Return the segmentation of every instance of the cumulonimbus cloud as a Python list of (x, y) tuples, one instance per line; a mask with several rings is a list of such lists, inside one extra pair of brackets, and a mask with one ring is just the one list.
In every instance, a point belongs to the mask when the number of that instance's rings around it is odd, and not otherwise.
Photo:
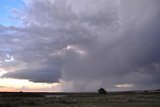
[[(129, 0), (114, 0), (116, 1), (108, 0), (82, 0), (78, 2), (77, 0), (54, 0), (56, 1), (48, 0), (43, 1), (41, 0), (35, 0), (28, 3), (26, 8), (19, 15), (23, 24), (23, 27), (10, 27), (0, 26), (0, 46), (1, 56), (0, 58), (2, 61), (0, 66), (15, 66), (20, 69), (7, 73), (2, 76), (4, 78), (10, 78), (27, 79), (34, 82), (45, 82), (47, 83), (64, 81), (63, 87), (64, 91), (91, 91), (103, 86), (111, 90), (125, 90), (125, 87), (115, 87), (116, 85), (133, 84), (129, 89), (159, 88), (160, 82), (158, 75), (160, 74), (160, 51), (159, 47), (160, 33), (159, 28), (160, 30), (160, 9), (159, 0)], [(7, 63), (5, 61), (7, 53), (8, 54), (14, 57), (15, 61)]]

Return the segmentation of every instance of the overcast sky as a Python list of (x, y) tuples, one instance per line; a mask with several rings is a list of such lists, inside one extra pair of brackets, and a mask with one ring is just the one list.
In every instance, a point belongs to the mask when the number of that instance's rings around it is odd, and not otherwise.
[[(160, 9), (160, 0), (21, 0), (9, 2), (4, 0), (2, 0), (0, 10), (4, 12), (0, 16), (5, 18), (0, 18), (0, 73), (1, 75), (0, 90), (8, 90), (12, 88), (16, 90), (35, 91), (96, 91), (98, 88), (103, 87), (110, 91), (132, 90), (151, 89), (160, 89)], [(13, 86), (12, 80), (22, 82), (16, 87)], [(35, 88), (39, 83), (42, 87)], [(4, 81), (8, 80), (7, 85)]]

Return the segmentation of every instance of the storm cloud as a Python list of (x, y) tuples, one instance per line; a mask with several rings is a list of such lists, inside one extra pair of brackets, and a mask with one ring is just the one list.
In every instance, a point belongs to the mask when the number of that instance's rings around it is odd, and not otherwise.
[(63, 91), (94, 91), (102, 86), (108, 90), (126, 90), (149, 89), (155, 89), (160, 88), (160, 42), (159, 44), (160, 36), (160, 1), (158, 0), (106, 0), (60, 0), (35, 0), (26, 2), (26, 7), (22, 10), (17, 11), (17, 20), (21, 20), (22, 26), (18, 27), (10, 26), (8, 27), (0, 25), (0, 67), (4, 68), (13, 67), (12, 70), (3, 75), (2, 78), (9, 78), (26, 79), (34, 82), (55, 83), (55, 82), (62, 83)]

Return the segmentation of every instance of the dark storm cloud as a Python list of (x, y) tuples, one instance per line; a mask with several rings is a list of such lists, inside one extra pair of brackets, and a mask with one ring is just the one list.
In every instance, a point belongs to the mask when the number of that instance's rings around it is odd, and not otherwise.
[[(0, 66), (15, 66), (20, 69), (13, 72), (8, 72), (1, 77), (6, 78), (10, 78), (27, 79), (34, 82), (45, 82), (47, 83), (64, 81), (63, 87), (64, 91), (93, 91), (102, 86), (110, 90), (128, 90), (149, 88), (154, 89), (160, 87), (160, 81), (159, 77), (160, 73), (160, 44), (159, 42), (160, 38), (159, 33), (160, 35), (160, 5), (159, 0), (129, 0), (117, 0), (113, 1), (109, 0), (82, 0), (78, 2), (77, 0), (55, 0), (55, 2), (48, 0), (43, 1), (39, 0), (36, 0), (29, 3), (27, 8), (22, 12), (21, 19), (23, 23), (24, 27), (6, 27), (0, 26), (1, 44), (0, 48), (1, 60)], [(9, 64), (4, 61), (6, 58), (6, 54), (9, 54), (15, 58), (15, 61)], [(132, 84), (133, 87), (123, 88), (114, 87), (119, 84)], [(5, 50), (11, 50), (6, 52)]]
[[(28, 66), (30, 67), (27, 67), (24, 69), (12, 72), (7, 73), (1, 76), (3, 79), (4, 77), (7, 78), (24, 79), (26, 79), (30, 81), (36, 82), (49, 83), (59, 82), (59, 80), (61, 77), (61, 72), (60, 72), (62, 64), (62, 61), (58, 58), (51, 59), (51, 58), (49, 59), (48, 57), (48, 59), (41, 61), (40, 60), (37, 65), (37, 62), (35, 62), (31, 63), (32, 65), (32, 67), (29, 63)], [(35, 59), (31, 60), (30, 58), (30, 61), (32, 61)], [(37, 59), (35, 60), (37, 61)]]
[(27, 69), (19, 71), (8, 73), (5, 74), (1, 77), (4, 78), (2, 77), (11, 78), (21, 79), (25, 79), (35, 82), (44, 82), (48, 83), (59, 82), (60, 75), (59, 68), (58, 70), (52, 69), (50, 68), (52, 67), (48, 67), (46, 68), (41, 68), (31, 69)]

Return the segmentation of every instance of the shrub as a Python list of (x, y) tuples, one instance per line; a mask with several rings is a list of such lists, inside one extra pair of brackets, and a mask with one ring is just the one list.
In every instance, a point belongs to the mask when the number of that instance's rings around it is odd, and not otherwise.
[(107, 91), (103, 88), (101, 88), (97, 90), (99, 94), (107, 94)]

